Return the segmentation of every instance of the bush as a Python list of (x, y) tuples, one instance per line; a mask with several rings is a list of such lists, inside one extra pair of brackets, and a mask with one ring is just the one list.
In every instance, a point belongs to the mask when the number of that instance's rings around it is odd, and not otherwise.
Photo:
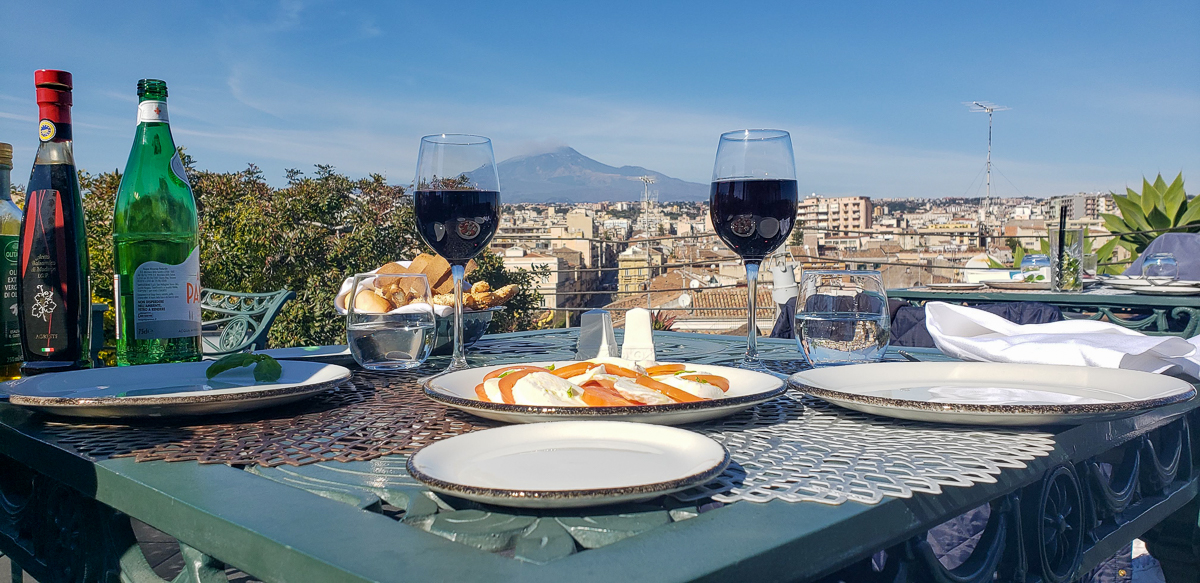
[[(344, 320), (333, 311), (333, 300), (342, 281), (351, 274), (372, 270), (390, 261), (408, 259), (428, 250), (416, 233), (411, 200), (401, 187), (389, 185), (380, 174), (354, 180), (320, 164), (311, 176), (296, 170), (288, 170), (286, 187), (274, 189), (264, 181), (261, 170), (252, 165), (240, 172), (220, 173), (195, 170), (192, 158), (182, 154), (197, 203), (201, 236), (201, 278), (203, 287), (242, 292), (263, 292), (287, 289), (296, 292), (297, 299), (286, 304), (270, 329), (269, 344), (274, 347), (345, 343)], [(94, 175), (80, 171), (88, 233), (93, 292), (96, 300), (113, 304), (112, 214), (121, 174), (116, 171)], [(532, 327), (540, 298), (533, 286), (534, 273), (505, 270), (500, 258), (488, 252), (476, 259), (480, 268), (471, 279), (488, 281), (494, 289), (514, 282), (523, 288), (494, 319), (490, 331), (514, 331)], [(109, 346), (113, 337), (111, 308), (105, 326)]]

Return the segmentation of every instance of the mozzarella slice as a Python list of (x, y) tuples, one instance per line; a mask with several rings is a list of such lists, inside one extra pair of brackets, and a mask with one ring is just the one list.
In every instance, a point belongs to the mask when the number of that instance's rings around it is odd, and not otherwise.
[(484, 390), (489, 401), (496, 403), (503, 403), (502, 395), (499, 389), (500, 378), (493, 378), (484, 381)]
[(520, 405), (543, 406), (586, 406), (581, 397), (582, 393), (582, 388), (567, 380), (546, 372), (535, 372), (522, 377), (514, 384), (512, 392), (515, 403)]
[(625, 398), (637, 402), (651, 405), (670, 404), (676, 402), (666, 396), (652, 389), (640, 385), (628, 378), (622, 377), (615, 380), (614, 389)]
[(661, 375), (652, 378), (663, 383), (687, 392), (695, 396), (706, 399), (714, 399), (723, 397), (724, 393), (716, 385), (689, 380), (677, 375)]

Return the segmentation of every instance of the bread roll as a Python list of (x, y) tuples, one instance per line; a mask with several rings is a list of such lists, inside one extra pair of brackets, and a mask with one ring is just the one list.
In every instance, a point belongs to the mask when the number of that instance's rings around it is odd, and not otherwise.
[(358, 292), (354, 300), (354, 311), (361, 313), (371, 313), (382, 314), (390, 311), (392, 307), (388, 300), (378, 295), (372, 290), (365, 289)]

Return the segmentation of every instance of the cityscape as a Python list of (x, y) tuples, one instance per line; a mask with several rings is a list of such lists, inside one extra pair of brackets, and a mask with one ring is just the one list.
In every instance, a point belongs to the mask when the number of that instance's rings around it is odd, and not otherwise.
[[(574, 203), (519, 203), (502, 205), (500, 229), (491, 246), (509, 269), (542, 270), (538, 290), (556, 325), (577, 324), (580, 312), (595, 308), (610, 309), (619, 324), (621, 310), (638, 307), (659, 311), (674, 318), (672, 330), (691, 332), (745, 334), (746, 266), (715, 235), (706, 202), (658, 202), (650, 182), (641, 201)], [(989, 267), (988, 258), (1001, 263), (1011, 263), (1016, 246), (1035, 250), (1047, 236), (1047, 225), (1057, 222), (1062, 208), (1069, 226), (1085, 228), (1098, 247), (1110, 238), (1100, 215), (1116, 212), (1111, 193), (1082, 193), (1044, 198), (1029, 197), (920, 199), (822, 196), (815, 192), (800, 199), (795, 228), (787, 244), (764, 260), (758, 288), (758, 318), (760, 330), (769, 331), (778, 311), (772, 298), (773, 268), (879, 270), (888, 289), (970, 280), (978, 276), (967, 268)], [(1112, 262), (1126, 259), (1129, 253), (1120, 247)]]

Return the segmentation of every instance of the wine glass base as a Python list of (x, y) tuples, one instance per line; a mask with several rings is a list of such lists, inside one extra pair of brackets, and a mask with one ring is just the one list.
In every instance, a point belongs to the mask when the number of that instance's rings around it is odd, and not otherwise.
[(771, 374), (775, 374), (766, 367), (761, 358), (744, 357), (737, 365), (738, 368)]

